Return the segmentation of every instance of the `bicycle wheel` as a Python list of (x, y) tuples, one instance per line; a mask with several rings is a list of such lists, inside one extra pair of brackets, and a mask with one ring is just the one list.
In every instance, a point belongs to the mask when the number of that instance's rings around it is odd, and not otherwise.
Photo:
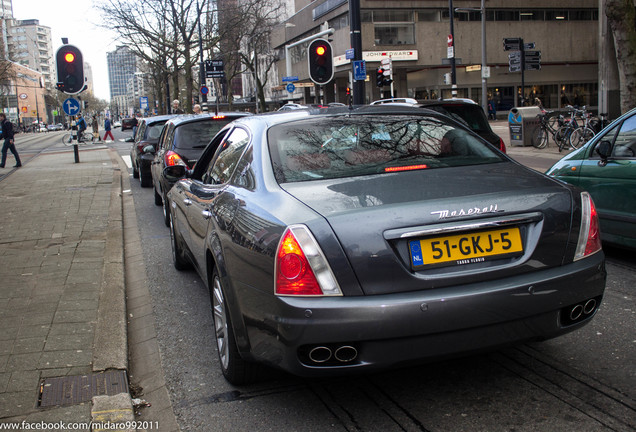
[(546, 147), (548, 143), (548, 136), (547, 132), (545, 128), (539, 125), (534, 131), (532, 135), (531, 140), (533, 146), (538, 149), (542, 149)]
[(572, 148), (577, 149), (582, 146), (586, 143), (593, 137), (594, 137), (595, 133), (591, 128), (587, 127), (580, 127), (573, 131), (571, 135), (570, 134), (570, 139), (569, 143)]
[(569, 136), (568, 132), (570, 131), (570, 127), (566, 126), (563, 126), (558, 129), (554, 135), (554, 139), (558, 147), (559, 152), (561, 152), (567, 143), (567, 138), (568, 140)]
[(67, 146), (73, 145), (73, 135), (70, 133), (65, 133), (62, 138), (62, 143)]

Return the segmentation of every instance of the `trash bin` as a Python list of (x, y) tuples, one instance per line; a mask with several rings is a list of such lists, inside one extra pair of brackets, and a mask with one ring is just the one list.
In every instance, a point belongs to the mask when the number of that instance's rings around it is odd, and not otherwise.
[(508, 118), (510, 137), (510, 142), (511, 146), (532, 146), (532, 135), (535, 128), (539, 126), (540, 122), (537, 116), (542, 112), (540, 108), (534, 106), (532, 107), (515, 107), (510, 110)]

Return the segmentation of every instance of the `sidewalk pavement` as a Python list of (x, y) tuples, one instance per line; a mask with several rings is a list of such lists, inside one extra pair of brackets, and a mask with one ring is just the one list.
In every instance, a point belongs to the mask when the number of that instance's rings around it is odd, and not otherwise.
[(550, 139), (547, 147), (543, 149), (537, 149), (532, 146), (516, 146), (511, 145), (509, 128), (507, 120), (490, 120), (489, 123), (494, 132), (502, 138), (506, 146), (507, 154), (513, 158), (521, 156), (526, 157), (534, 157), (544, 159), (548, 161), (555, 162), (562, 158), (564, 156), (569, 153), (569, 150), (558, 151), (558, 148), (552, 139)]
[[(0, 423), (21, 423), (23, 429), (34, 429), (36, 424), (88, 424), (92, 421), (105, 422), (131, 421), (135, 419), (126, 377), (128, 365), (123, 249), (122, 197), (122, 173), (116, 152), (108, 149), (81, 151), (81, 163), (75, 164), (72, 152), (42, 153), (8, 175), (0, 183), (0, 345)], [(93, 431), (105, 426), (93, 423)]]

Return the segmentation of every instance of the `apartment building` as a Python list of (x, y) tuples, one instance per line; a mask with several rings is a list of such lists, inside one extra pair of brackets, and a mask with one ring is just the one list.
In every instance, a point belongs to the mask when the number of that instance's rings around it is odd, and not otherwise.
[(42, 73), (46, 87), (54, 87), (56, 80), (56, 71), (51, 32), (51, 28), (40, 24), (39, 20), (35, 19), (17, 20), (19, 19), (5, 19), (6, 31), (6, 41), (7, 51), (10, 59), (30, 69)]

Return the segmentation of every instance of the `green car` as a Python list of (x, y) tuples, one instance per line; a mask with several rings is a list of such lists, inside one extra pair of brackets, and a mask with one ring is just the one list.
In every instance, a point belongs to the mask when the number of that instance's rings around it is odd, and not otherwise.
[(593, 199), (600, 219), (602, 241), (636, 250), (636, 109), (632, 109), (605, 128), (584, 146), (561, 159), (545, 173), (551, 176), (589, 191)]

